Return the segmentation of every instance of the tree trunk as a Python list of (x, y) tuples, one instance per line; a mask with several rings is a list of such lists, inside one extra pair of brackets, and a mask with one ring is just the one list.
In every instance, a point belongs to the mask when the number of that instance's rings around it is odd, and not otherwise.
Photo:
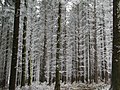
[(9, 37), (9, 30), (7, 30), (6, 45), (6, 54), (5, 58), (6, 56), (5, 61), (4, 69), (4, 73), (3, 77), (4, 75), (3, 79), (4, 77), (3, 82), (3, 87), (5, 87), (7, 83), (6, 84), (7, 76), (7, 69), (8, 57), (8, 49)]
[[(53, 29), (54, 27), (52, 25), (51, 32), (51, 36), (52, 34), (51, 39), (51, 43), (50, 48), (51, 46), (50, 51), (51, 51), (50, 56), (50, 60), (51, 58), (50, 62), (49, 75), (49, 85), (53, 84), (52, 83), (52, 75), (51, 71), (52, 73), (52, 68), (51, 64), (53, 60), (54, 56), (53, 58), (53, 45), (54, 47), (53, 40), (54, 40), (53, 37)], [(52, 21), (54, 19), (53, 15), (52, 17)], [(52, 6), (52, 8), (53, 8), (53, 7)]]
[(23, 42), (22, 46), (23, 44), (22, 51), (22, 72), (21, 83), (21, 87), (24, 86), (25, 86), (26, 78), (26, 39), (27, 25), (27, 15), (26, 17), (27, 13), (27, 2), (28, 1), (24, 0), (25, 13), (26, 13), (24, 17), (23, 24)]
[(96, 0), (94, 0), (94, 23), (92, 24), (94, 24), (93, 28), (94, 32), (94, 82), (97, 83), (98, 83), (98, 67), (97, 54), (97, 42), (96, 33), (97, 35), (96, 26)]
[(78, 65), (77, 63), (78, 75), (78, 81), (77, 79), (78, 83), (80, 79), (83, 83), (84, 81), (83, 80), (84, 76), (83, 78), (80, 72), (80, 70), (84, 69), (81, 67), (80, 66), (82, 61), (79, 60), (81, 60), (80, 57), (81, 54), (80, 51), (81, 53), (80, 48), (80, 35), (79, 37), (80, 33), (80, 21), (79, 14), (80, 16), (79, 11), (80, 13), (79, 7), (80, 5), (78, 3), (77, 8), (77, 20), (78, 18), (77, 25), (77, 30), (78, 34), (77, 32), (78, 37), (77, 35), (78, 44), (77, 42), (78, 46), (78, 52), (77, 50), (78, 57), (77, 55), (78, 63), (77, 61)]
[(46, 81), (45, 73), (46, 69), (45, 66), (46, 68), (47, 56), (47, 28), (46, 30), (47, 24), (47, 20), (46, 7), (46, 2), (45, 4), (45, 13), (44, 11), (45, 15), (45, 16), (44, 20), (45, 18), (44, 25), (44, 45), (43, 49), (44, 47), (43, 52), (43, 58), (41, 66), (41, 77), (40, 75), (41, 79), (40, 81), (42, 82)]
[(78, 55), (77, 48), (78, 50), (77, 45), (77, 29), (76, 20), (75, 23), (75, 46), (74, 44), (75, 48), (75, 67), (76, 71), (75, 69), (76, 78), (75, 76), (76, 84), (78, 81), (78, 58), (77, 57)]
[[(32, 70), (33, 72), (32, 67), (32, 43), (33, 37), (32, 39), (33, 33), (33, 29), (31, 25), (30, 32), (30, 38), (29, 36), (30, 39), (29, 44), (28, 57), (28, 85), (29, 87), (32, 83), (32, 75), (33, 74)], [(33, 11), (34, 13), (33, 8), (33, 4), (30, 9), (30, 13), (32, 16)], [(34, 17), (30, 16), (30, 24), (32, 24), (33, 18)], [(34, 3), (34, 0), (29, 0), (33, 3)], [(29, 7), (30, 7), (30, 6), (29, 5)]]
[(32, 36), (33, 30), (31, 30), (30, 33), (30, 43), (28, 53), (28, 85), (30, 86), (32, 83), (32, 59), (31, 54), (32, 42)]
[(56, 78), (55, 89), (53, 90), (60, 90), (60, 71), (59, 73), (60, 69), (60, 38), (61, 34), (60, 36), (61, 28), (61, 2), (59, 2), (59, 7), (58, 16), (59, 14), (58, 19), (58, 23), (57, 36), (57, 44), (56, 49), (57, 47), (56, 54)]
[[(62, 77), (62, 81), (66, 83), (66, 63), (67, 53), (66, 49), (67, 51), (67, 43), (66, 39), (67, 41), (67, 36), (66, 23), (66, 7), (65, 9), (65, 23), (63, 31), (64, 35), (63, 48), (63, 61), (64, 59), (63, 63), (63, 67), (62, 71), (63, 69)], [(61, 67), (62, 67), (62, 66), (61, 65)]]
[(9, 86), (9, 90), (15, 90), (16, 85), (15, 87), (16, 81), (16, 74), (17, 60), (18, 44), (19, 29), (19, 24), (20, 10), (20, 0), (16, 0), (15, 3), (15, 9), (14, 22), (14, 26), (13, 39), (12, 55), (11, 66), (10, 80)]
[(120, 26), (119, 28), (120, 24), (120, 16), (119, 18), (120, 12), (119, 14), (120, 10), (119, 4), (120, 6), (120, 0), (113, 0), (113, 51), (112, 66), (112, 90), (120, 90)]

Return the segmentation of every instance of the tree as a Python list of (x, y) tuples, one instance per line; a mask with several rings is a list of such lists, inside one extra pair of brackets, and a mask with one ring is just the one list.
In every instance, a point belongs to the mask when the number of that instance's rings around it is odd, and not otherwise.
[(22, 50), (22, 72), (21, 83), (21, 87), (24, 86), (25, 86), (26, 76), (26, 39), (27, 25), (27, 2), (28, 1), (24, 0), (25, 12), (24, 10), (25, 14), (23, 22), (23, 43), (22, 47), (23, 45)]
[(55, 89), (53, 90), (60, 90), (60, 71), (59, 73), (60, 69), (60, 38), (61, 34), (60, 36), (61, 30), (61, 2), (59, 0), (59, 7), (58, 11), (59, 9), (58, 14), (58, 22), (56, 23), (58, 23), (57, 36), (57, 42), (56, 49), (57, 47), (56, 54), (56, 78)]
[(120, 16), (119, 18), (120, 12), (120, 0), (113, 0), (113, 51), (112, 66), (112, 90), (120, 90), (120, 57), (119, 59), (120, 55), (120, 51), (119, 53), (120, 49), (120, 30), (119, 32), (120, 28), (119, 26), (120, 24)]
[[(32, 38), (33, 34), (33, 30), (32, 26), (30, 26), (29, 32), (30, 32), (29, 38), (29, 42), (28, 53), (28, 85), (30, 86), (32, 83), (32, 46), (33, 36)], [(32, 21), (33, 19), (33, 11), (34, 13), (33, 8), (34, 7), (33, 4), (32, 5), (31, 7), (31, 3), (33, 3), (34, 3), (34, 0), (30, 0), (28, 4), (28, 7), (30, 7), (29, 13), (31, 14), (30, 19), (29, 25), (31, 25)]]
[(6, 44), (6, 54), (5, 61), (4, 70), (3, 81), (3, 85), (4, 89), (5, 87), (7, 83), (6, 84), (7, 78), (7, 67), (8, 61), (8, 57), (9, 49), (8, 51), (9, 45), (8, 47), (9, 41), (9, 30), (7, 30), (7, 35), (6, 39), (7, 37)]
[(19, 29), (19, 25), (20, 11), (20, 0), (16, 0), (15, 3), (15, 9), (14, 22), (14, 26), (13, 39), (12, 55), (11, 66), (10, 80), (9, 86), (9, 90), (15, 90), (16, 78), (16, 74), (17, 60), (18, 44)]
[(42, 63), (41, 66), (41, 77), (43, 77), (39, 79), (42, 79), (39, 81), (43, 82), (46, 81), (45, 73), (46, 69), (45, 66), (46, 68), (47, 56), (47, 1), (45, 0), (43, 1), (42, 2), (43, 6), (44, 4), (44, 39), (43, 52), (43, 59), (41, 63)]
[(94, 0), (94, 20), (93, 24), (94, 24), (93, 28), (94, 32), (94, 37), (93, 35), (94, 39), (94, 82), (97, 83), (98, 83), (98, 68), (96, 67), (98, 67), (97, 54), (97, 40), (96, 37), (97, 33), (96, 29), (97, 31), (96, 26), (96, 0)]
[(67, 55), (67, 27), (66, 20), (67, 22), (66, 17), (67, 10), (66, 12), (66, 10), (66, 6), (64, 11), (65, 15), (63, 18), (65, 19), (65, 23), (63, 27), (63, 35), (62, 33), (63, 37), (63, 42), (62, 46), (63, 50), (63, 60), (61, 62), (61, 71), (64, 73), (61, 73), (61, 77), (63, 83), (64, 81), (66, 84), (66, 79), (67, 79), (66, 75), (68, 74), (66, 74), (67, 68), (66, 70), (67, 63), (66, 65)]

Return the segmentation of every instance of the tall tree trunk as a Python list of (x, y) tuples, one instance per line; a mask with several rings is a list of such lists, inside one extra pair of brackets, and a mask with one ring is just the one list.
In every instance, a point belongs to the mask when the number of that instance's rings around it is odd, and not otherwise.
[(119, 18), (120, 14), (119, 11), (120, 13), (120, 6), (119, 8), (120, 4), (120, 0), (113, 0), (113, 51), (112, 66), (112, 90), (120, 90), (120, 26), (119, 28), (120, 24), (120, 16)]
[[(4, 16), (2, 16), (1, 19), (1, 25), (2, 23), (0, 30), (1, 28), (0, 32), (1, 30), (0, 35), (0, 50), (2, 50), (2, 51), (1, 55), (3, 52), (2, 48), (3, 44), (2, 46), (3, 39), (4, 29), (5, 20), (5, 16)], [(2, 69), (0, 73), (1, 73), (1, 75), (0, 79), (3, 80), (3, 81), (0, 82), (1, 85), (0, 86), (4, 87), (4, 72), (4, 68), (3, 70), (4, 65), (2, 65), (4, 62), (3, 55), (0, 59), (1, 59), (1, 63), (3, 63), (1, 65), (2, 67), (0, 69)], [(4, 9), (4, 5), (2, 3), (2, 14), (4, 15), (4, 11), (5, 13)], [(3, 83), (3, 84), (2, 85), (2, 83)], [(3, 79), (2, 79), (2, 78), (3, 78)]]
[(103, 10), (102, 8), (103, 20), (103, 37), (104, 51), (104, 68), (105, 66), (104, 70), (105, 78), (104, 76), (106, 85), (108, 81), (109, 76), (108, 78), (108, 69), (107, 62), (108, 64), (107, 58), (106, 54), (107, 56), (106, 52), (107, 54), (106, 49), (107, 49), (106, 46), (107, 46), (106, 43), (106, 38), (105, 25), (105, 12), (103, 6), (102, 4), (102, 6)]
[(77, 20), (78, 18), (77, 25), (77, 29), (78, 35), (77, 33), (78, 37), (77, 35), (78, 43), (78, 53), (77, 51), (78, 55), (77, 57), (78, 61), (77, 63), (79, 64), (77, 65), (78, 71), (78, 83), (80, 79), (83, 83), (83, 80), (84, 76), (83, 78), (80, 72), (80, 71), (82, 67), (79, 66), (81, 65), (80, 61), (81, 63), (80, 58), (80, 54), (81, 56), (80, 49), (80, 35), (79, 37), (80, 31), (80, 20), (79, 16), (80, 18), (79, 14), (80, 16), (79, 11), (80, 13), (79, 7), (80, 5), (78, 3), (77, 8)]
[[(51, 32), (51, 36), (52, 34), (51, 39), (51, 43), (50, 48), (51, 46), (50, 51), (51, 51), (50, 55), (50, 59), (51, 59), (50, 63), (49, 76), (49, 85), (51, 85), (52, 81), (52, 75), (51, 71), (52, 73), (52, 68), (51, 64), (53, 60), (53, 45), (54, 47), (53, 40), (53, 29), (54, 27), (52, 25)], [(54, 18), (52, 15), (52, 22)], [(52, 8), (53, 10), (53, 7)]]
[(4, 75), (3, 80), (3, 84), (4, 88), (7, 84), (6, 82), (7, 78), (7, 69), (8, 57), (8, 49), (9, 37), (9, 30), (7, 30), (6, 45), (6, 54), (5, 58), (6, 56), (5, 61), (4, 69), (4, 73), (3, 77)]
[(15, 90), (16, 85), (15, 87), (16, 81), (16, 74), (17, 60), (18, 44), (19, 29), (19, 24), (20, 10), (20, 0), (16, 0), (15, 3), (15, 9), (14, 22), (14, 26), (13, 39), (12, 55), (11, 66), (10, 80), (9, 86), (9, 90)]
[(90, 42), (91, 44), (90, 35), (90, 30), (89, 33), (89, 82), (91, 85), (92, 81), (92, 68), (91, 55), (91, 46)]
[(24, 86), (25, 86), (26, 78), (26, 39), (27, 25), (27, 15), (26, 17), (27, 13), (27, 2), (28, 1), (24, 0), (25, 13), (26, 13), (24, 17), (23, 24), (23, 42), (22, 46), (23, 44), (22, 51), (22, 70), (21, 83), (21, 87)]
[[(66, 83), (66, 63), (67, 53), (66, 49), (67, 51), (67, 43), (66, 39), (67, 41), (67, 36), (66, 23), (66, 7), (65, 9), (65, 23), (63, 31), (64, 36), (63, 47), (63, 61), (64, 59), (63, 64), (63, 70), (62, 77), (62, 81)], [(62, 66), (61, 65), (61, 67), (62, 67)]]
[[(32, 67), (32, 45), (33, 37), (32, 39), (33, 33), (33, 27), (31, 26), (30, 30), (30, 34), (29, 38), (30, 38), (29, 44), (28, 57), (28, 85), (29, 87), (32, 83), (32, 77), (33, 73), (32, 70), (33, 72)], [(33, 18), (32, 13), (33, 15), (33, 5), (31, 6), (30, 4), (28, 4), (30, 8), (30, 5), (31, 7), (30, 10), (30, 15), (31, 13), (30, 20), (30, 24), (32, 24)], [(34, 0), (29, 0), (33, 3), (34, 3)]]
[(98, 83), (98, 67), (97, 54), (97, 40), (96, 35), (97, 37), (96, 33), (97, 35), (96, 26), (96, 0), (94, 0), (94, 23), (92, 24), (94, 24), (93, 28), (94, 32), (94, 82), (97, 83)]
[(59, 7), (58, 16), (59, 14), (58, 19), (58, 23), (57, 36), (57, 44), (56, 49), (57, 47), (56, 54), (56, 78), (55, 89), (53, 90), (60, 90), (60, 71), (59, 73), (60, 69), (60, 38), (61, 34), (60, 36), (61, 28), (61, 2), (59, 0)]
[(32, 38), (33, 30), (31, 28), (30, 33), (30, 41), (28, 53), (28, 85), (30, 86), (32, 83), (32, 58), (31, 54), (32, 50), (31, 51), (32, 47)]
[(77, 48), (78, 50), (77, 45), (77, 29), (76, 20), (75, 22), (75, 67), (76, 71), (75, 72), (76, 76), (75, 79), (77, 84), (78, 80), (78, 57), (77, 59), (78, 55)]
[(39, 81), (43, 82), (46, 81), (45, 74), (46, 69), (45, 66), (46, 68), (47, 56), (47, 20), (46, 7), (46, 2), (45, 4), (45, 13), (44, 11), (45, 15), (45, 16), (44, 20), (45, 18), (44, 25), (44, 45), (43, 49), (44, 47), (43, 52), (43, 58), (41, 66), (41, 80)]
[(28, 59), (28, 85), (30, 86), (32, 83), (32, 65), (31, 54), (31, 50), (29, 50), (28, 53), (29, 58)]

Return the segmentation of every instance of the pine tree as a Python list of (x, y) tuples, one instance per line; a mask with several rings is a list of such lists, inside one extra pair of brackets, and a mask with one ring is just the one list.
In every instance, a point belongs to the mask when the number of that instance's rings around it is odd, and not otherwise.
[(66, 24), (66, 20), (67, 22), (66, 17), (66, 6), (65, 9), (65, 24), (63, 29), (63, 33), (64, 37), (62, 38), (64, 38), (63, 43), (63, 64), (62, 62), (63, 67), (61, 66), (62, 67), (61, 72), (63, 69), (62, 78), (62, 82), (65, 82), (66, 84), (66, 67), (67, 53), (67, 32), (66, 28), (67, 30), (66, 26), (67, 28)]
[(12, 55), (11, 66), (10, 80), (9, 86), (9, 90), (15, 90), (16, 85), (15, 87), (16, 81), (16, 74), (17, 60), (18, 44), (19, 29), (19, 25), (20, 11), (20, 0), (16, 0), (15, 3), (15, 9), (14, 22), (14, 26), (13, 39)]
[(97, 53), (97, 41), (96, 37), (97, 33), (96, 28), (96, 0), (94, 0), (94, 20), (93, 24), (94, 24), (93, 28), (94, 32), (94, 37), (93, 35), (94, 39), (94, 82), (97, 83), (98, 83), (98, 66)]
[(42, 79), (39, 81), (43, 82), (46, 81), (45, 72), (46, 70), (45, 65), (46, 67), (47, 57), (47, 1), (45, 0), (41, 2), (44, 2), (42, 3), (44, 6), (44, 39), (43, 52), (43, 59), (41, 63), (42, 63), (41, 66), (41, 76), (39, 77), (43, 77), (39, 79)]
[(56, 78), (55, 89), (53, 90), (60, 90), (60, 71), (59, 73), (60, 69), (60, 38), (61, 34), (60, 36), (61, 30), (61, 2), (59, 0), (59, 5), (58, 18), (58, 22), (56, 23), (58, 23), (57, 36), (57, 42), (56, 49), (57, 47), (56, 54)]
[(120, 10), (120, 6), (119, 8), (120, 0), (113, 0), (113, 51), (112, 66), (112, 90), (120, 90), (120, 57), (119, 59), (120, 55), (120, 51), (119, 53), (120, 49), (119, 46), (120, 48), (120, 30), (119, 32), (120, 28), (119, 26), (120, 24), (120, 16), (119, 18), (120, 12), (119, 14)]
[(8, 47), (9, 41), (9, 30), (7, 30), (6, 45), (6, 55), (4, 68), (4, 74), (3, 85), (4, 87), (8, 84), (6, 82), (7, 80), (7, 70), (8, 58), (8, 51), (9, 45)]
[(26, 39), (27, 25), (27, 2), (28, 1), (24, 0), (25, 12), (26, 13), (24, 17), (23, 24), (23, 42), (22, 47), (23, 45), (22, 50), (22, 72), (21, 83), (21, 87), (24, 86), (25, 86), (26, 76)]

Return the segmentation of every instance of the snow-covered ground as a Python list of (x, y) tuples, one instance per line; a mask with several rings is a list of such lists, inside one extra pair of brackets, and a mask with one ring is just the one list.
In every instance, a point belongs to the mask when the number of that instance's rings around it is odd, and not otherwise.
[[(77, 84), (75, 83), (71, 84), (67, 83), (69, 84), (63, 84), (62, 82), (61, 86), (61, 90), (105, 90), (109, 90), (110, 86), (111, 85), (107, 85), (102, 83), (98, 84), (94, 84), (88, 85), (80, 83), (81, 84)], [(19, 87), (15, 90), (54, 90), (54, 84), (53, 84), (50, 86), (49, 87), (46, 83), (42, 83), (44, 84), (38, 85), (34, 84), (30, 86), (31, 87), (25, 86), (25, 87), (21, 89)], [(82, 89), (82, 88), (83, 88), (84, 89)]]

